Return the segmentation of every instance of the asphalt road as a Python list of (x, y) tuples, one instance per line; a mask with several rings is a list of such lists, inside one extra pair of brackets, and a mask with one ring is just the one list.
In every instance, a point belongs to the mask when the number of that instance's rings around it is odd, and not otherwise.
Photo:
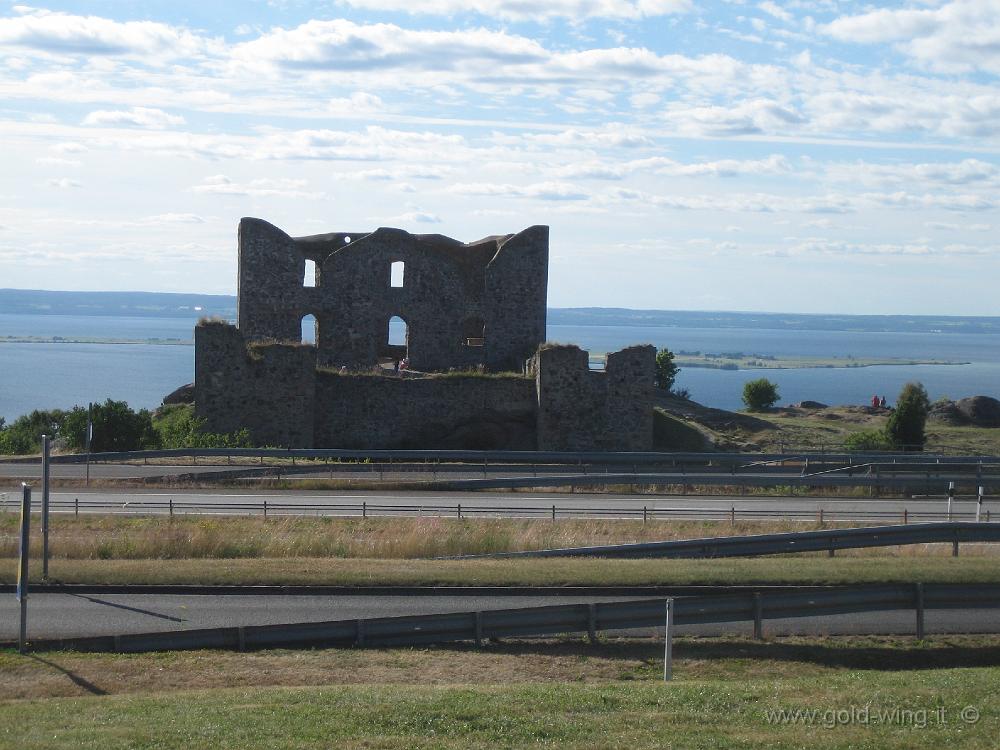
[[(939, 498), (910, 498), (906, 499), (651, 495), (552, 493), (385, 491), (262, 491), (230, 490), (208, 491), (111, 489), (59, 491), (51, 492), (52, 511), (58, 513), (168, 514), (173, 502), (173, 513), (263, 515), (266, 501), (269, 515), (288, 515), (369, 516), (440, 516), (457, 517), (460, 504), (463, 517), (550, 517), (555, 506), (557, 517), (641, 518), (644, 506), (655, 518), (727, 519), (733, 507), (738, 518), (776, 518), (814, 520), (822, 509), (825, 520), (862, 521), (885, 523), (901, 523), (905, 509), (910, 522), (947, 520), (947, 500)], [(953, 507), (953, 520), (973, 520), (976, 508), (974, 500), (956, 500)], [(0, 512), (14, 512), (19, 508), (20, 490), (0, 490)], [(1000, 518), (1000, 498), (984, 500), (983, 512), (989, 511), (992, 519)], [(33, 496), (34, 508), (40, 508), (41, 493), (36, 491)]]
[[(289, 623), (511, 608), (606, 601), (624, 601), (649, 597), (403, 596), (350, 596), (247, 595), (200, 596), (92, 594), (36, 594), (29, 596), (28, 639), (120, 634), (189, 629)], [(915, 619), (912, 610), (765, 621), (766, 635), (798, 634), (832, 635), (849, 634), (913, 634)], [(927, 610), (926, 625), (927, 633), (1000, 633), (1000, 613), (996, 610)], [(18, 606), (13, 595), (0, 596), (0, 640), (17, 640)], [(678, 634), (716, 635), (729, 634), (752, 635), (752, 622), (717, 625), (679, 626)], [(656, 630), (650, 628), (628, 632), (637, 635), (652, 635)]]

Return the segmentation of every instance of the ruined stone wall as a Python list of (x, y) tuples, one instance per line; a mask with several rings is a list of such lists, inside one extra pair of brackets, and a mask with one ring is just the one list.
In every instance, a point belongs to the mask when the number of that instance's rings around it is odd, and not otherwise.
[[(402, 230), (382, 228), (367, 234), (340, 233), (294, 238), (261, 219), (244, 218), (240, 223), (238, 327), (248, 339), (299, 340), (302, 317), (312, 315), (316, 317), (318, 360), (321, 366), (368, 366), (383, 356), (409, 356), (413, 369), (434, 371), (485, 364), (491, 369), (517, 369), (545, 338), (548, 250), (548, 227), (531, 227), (518, 234), (493, 237), (467, 244), (439, 235), (413, 235)], [(396, 315), (408, 324), (408, 349), (394, 349), (388, 345), (388, 323)], [(390, 268), (397, 260), (404, 263), (403, 287), (390, 286)], [(316, 262), (316, 287), (303, 287), (306, 259)]]
[(206, 420), (207, 429), (212, 432), (233, 432), (247, 427), (256, 445), (313, 447), (316, 356), (314, 347), (283, 344), (256, 345), (245, 341), (240, 331), (230, 325), (211, 323), (198, 325), (195, 330), (195, 413)]
[(444, 377), (411, 379), (374, 375), (343, 375), (322, 371), (317, 374), (317, 403), (316, 444), (323, 447), (370, 449), (412, 448), (417, 449), (535, 449), (535, 385), (531, 379), (520, 377), (487, 378), (481, 377)]
[(573, 345), (543, 346), (538, 352), (531, 367), (535, 374), (538, 405), (537, 438), (539, 450), (585, 451), (590, 450), (630, 451), (647, 451), (652, 449), (653, 432), (652, 413), (652, 380), (655, 362), (655, 348), (651, 346), (637, 346), (609, 355), (606, 372), (589, 371), (588, 353)]

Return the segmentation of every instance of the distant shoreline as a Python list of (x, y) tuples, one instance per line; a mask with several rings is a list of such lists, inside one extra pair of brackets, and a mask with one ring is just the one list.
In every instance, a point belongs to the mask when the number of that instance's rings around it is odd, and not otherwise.
[(193, 340), (170, 338), (124, 339), (91, 337), (33, 336), (0, 336), (0, 344), (82, 344), (105, 345), (150, 345), (173, 346), (193, 346)]

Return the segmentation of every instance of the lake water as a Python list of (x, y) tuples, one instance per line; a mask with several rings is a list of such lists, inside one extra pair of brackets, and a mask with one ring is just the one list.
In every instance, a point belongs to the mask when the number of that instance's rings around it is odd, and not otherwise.
[[(675, 351), (740, 352), (779, 356), (912, 358), (971, 362), (967, 365), (889, 366), (842, 369), (809, 369), (729, 371), (689, 368), (681, 370), (676, 386), (688, 389), (698, 402), (726, 409), (740, 408), (743, 382), (763, 375), (778, 384), (782, 404), (810, 399), (832, 404), (867, 403), (875, 392), (891, 400), (908, 380), (923, 382), (932, 398), (986, 395), (1000, 398), (1000, 336), (991, 334), (907, 333), (698, 328), (552, 325), (548, 330), (548, 340), (576, 343), (594, 352), (613, 351), (634, 343), (649, 343)], [(134, 407), (155, 408), (166, 394), (193, 379), (193, 346), (82, 344), (0, 344), (0, 416), (10, 420), (33, 409), (64, 408), (110, 398), (127, 401)], [(140, 318), (0, 314), (0, 336), (50, 336), (134, 339), (157, 338), (190, 340), (196, 319)]]

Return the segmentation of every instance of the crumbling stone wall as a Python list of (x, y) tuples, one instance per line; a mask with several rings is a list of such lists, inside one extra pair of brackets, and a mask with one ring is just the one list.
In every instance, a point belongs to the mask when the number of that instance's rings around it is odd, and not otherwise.
[(535, 374), (538, 406), (537, 427), (537, 441), (540, 450), (582, 450), (647, 451), (652, 449), (653, 427), (652, 381), (655, 363), (655, 348), (649, 345), (632, 347), (608, 355), (605, 372), (589, 370), (589, 354), (574, 345), (544, 345), (539, 350), (530, 368)]
[[(414, 235), (399, 229), (382, 228), (363, 234), (339, 233), (293, 238), (261, 219), (243, 218), (239, 231), (239, 293), (237, 326), (250, 339), (299, 340), (302, 317), (313, 314), (317, 322), (317, 355), (320, 366), (366, 366), (376, 363), (380, 356), (409, 356), (412, 368), (429, 371), (483, 364), (492, 370), (518, 370), (545, 337), (548, 253), (548, 227), (534, 226), (514, 235), (497, 236), (466, 244), (440, 235)], [(388, 320), (398, 315), (408, 326), (407, 348), (402, 352), (388, 346)], [(390, 268), (395, 261), (404, 263), (403, 285), (397, 288), (390, 285)], [(303, 286), (306, 259), (316, 262), (316, 287)]]
[(314, 434), (316, 353), (314, 347), (289, 344), (259, 345), (247, 342), (235, 327), (220, 323), (201, 323), (195, 329), (195, 414), (205, 420), (210, 432), (233, 432), (246, 427), (257, 445), (312, 447)]

